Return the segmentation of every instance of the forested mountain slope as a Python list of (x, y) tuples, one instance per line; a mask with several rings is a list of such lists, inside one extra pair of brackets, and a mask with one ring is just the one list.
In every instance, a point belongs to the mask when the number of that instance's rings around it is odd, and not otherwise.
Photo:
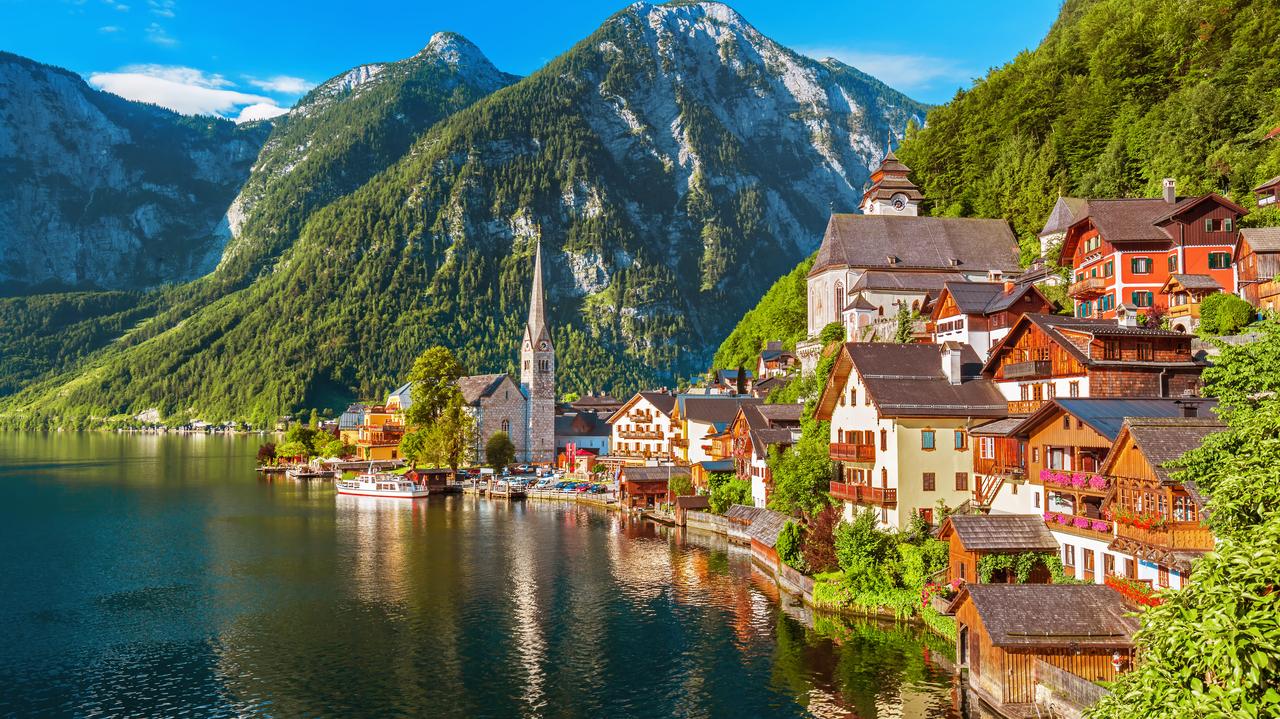
[(334, 407), (353, 396), (374, 397), (400, 378), (417, 352), (433, 343), (453, 347), (472, 371), (512, 370), (526, 305), (534, 243), (542, 239), (562, 391), (596, 389), (624, 391), (700, 370), (710, 360), (714, 344), (782, 271), (814, 250), (831, 205), (852, 207), (888, 133), (900, 134), (925, 108), (846, 65), (809, 60), (771, 42), (723, 4), (632, 5), (541, 71), (454, 114), (425, 133), (398, 163), (304, 220), (297, 239), (247, 287), (210, 302), (160, 331), (140, 332), (96, 355), (76, 372), (39, 383), (8, 402), (9, 413), (112, 416), (157, 407), (164, 413), (266, 420), (300, 406)]
[[(1180, 194), (1217, 191), (1250, 208), (1255, 204), (1249, 189), (1280, 173), (1280, 141), (1263, 139), (1280, 121), (1280, 8), (1274, 0), (1215, 0), (1191, 2), (1160, 0), (1068, 0), (1044, 41), (929, 113), (927, 126), (904, 144), (898, 154), (912, 168), (932, 213), (1009, 218), (1020, 238), (1029, 241), (1039, 230), (1058, 195), (1086, 197), (1157, 196), (1162, 178), (1176, 177)], [(1251, 220), (1274, 223), (1280, 220), (1273, 209)]]

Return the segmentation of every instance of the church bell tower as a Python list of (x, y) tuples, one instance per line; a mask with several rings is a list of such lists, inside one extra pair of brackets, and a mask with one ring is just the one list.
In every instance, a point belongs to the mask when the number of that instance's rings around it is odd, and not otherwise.
[(907, 178), (911, 170), (895, 156), (891, 147), (887, 147), (885, 155), (880, 165), (870, 176), (870, 186), (865, 190), (860, 208), (864, 215), (883, 215), (914, 216), (918, 215), (918, 207), (923, 197), (918, 187)]
[(529, 314), (521, 346), (521, 386), (527, 398), (526, 453), (525, 461), (538, 462), (553, 462), (555, 458), (554, 420), (555, 414), (555, 354), (550, 333), (546, 322), (540, 241), (536, 250)]

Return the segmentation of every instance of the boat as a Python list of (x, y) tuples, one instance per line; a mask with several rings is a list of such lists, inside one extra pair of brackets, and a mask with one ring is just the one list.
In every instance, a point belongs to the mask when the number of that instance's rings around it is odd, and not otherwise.
[(427, 497), (429, 493), (428, 487), (396, 474), (369, 471), (350, 479), (341, 479), (336, 482), (337, 493), (348, 495), (414, 499)]

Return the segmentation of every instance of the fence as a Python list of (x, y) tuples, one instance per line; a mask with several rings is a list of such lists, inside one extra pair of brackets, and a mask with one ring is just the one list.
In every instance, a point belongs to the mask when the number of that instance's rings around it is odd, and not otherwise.
[(1048, 705), (1057, 711), (1070, 715), (1081, 716), (1085, 708), (1092, 706), (1108, 693), (1106, 689), (1090, 681), (1040, 660), (1036, 659), (1033, 666), (1033, 675), (1036, 686), (1037, 703)]

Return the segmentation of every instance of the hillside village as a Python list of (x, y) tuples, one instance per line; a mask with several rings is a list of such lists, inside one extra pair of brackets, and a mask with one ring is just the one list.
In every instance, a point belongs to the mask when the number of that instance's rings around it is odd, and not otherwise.
[[(1019, 268), (1017, 242), (1004, 221), (920, 216), (921, 193), (890, 149), (866, 188), (860, 214), (833, 214), (807, 279), (807, 339), (790, 348), (774, 340), (761, 348), (754, 366), (715, 370), (690, 388), (645, 390), (625, 399), (593, 394), (553, 404), (555, 353), (547, 334), (539, 250), (518, 379), (501, 374), (460, 377), (456, 385), (477, 426), (471, 459), (486, 462), (484, 440), (499, 431), (512, 438), (516, 461), (549, 464), (612, 484), (620, 508), (726, 532), (722, 512), (759, 561), (822, 605), (824, 580), (803, 575), (807, 548), (783, 535), (814, 531), (816, 517), (904, 537), (923, 532), (948, 547), (925, 585), (904, 587), (923, 594), (925, 620), (952, 638), (972, 689), (992, 706), (1014, 717), (1037, 702), (1037, 685), (1110, 682), (1134, 665), (1132, 608), (1160, 603), (1160, 590), (1183, 588), (1196, 559), (1215, 548), (1200, 491), (1174, 477), (1171, 463), (1225, 426), (1201, 391), (1201, 373), (1213, 359), (1196, 333), (1216, 302), (1249, 303), (1245, 319), (1277, 308), (1280, 228), (1241, 228), (1246, 209), (1218, 195), (1179, 196), (1171, 180), (1157, 199), (1059, 199), (1041, 234), (1044, 255), (1027, 270)], [(397, 460), (413, 386), (405, 384), (381, 406), (352, 405), (339, 427), (361, 459)], [(805, 499), (780, 486), (780, 475), (816, 451), (821, 477)], [(1037, 608), (1064, 600), (1082, 607), (1082, 620), (1037, 619)], [(1260, 205), (1276, 201), (1279, 178), (1256, 188)], [(1067, 308), (1049, 298), (1066, 294)]]

